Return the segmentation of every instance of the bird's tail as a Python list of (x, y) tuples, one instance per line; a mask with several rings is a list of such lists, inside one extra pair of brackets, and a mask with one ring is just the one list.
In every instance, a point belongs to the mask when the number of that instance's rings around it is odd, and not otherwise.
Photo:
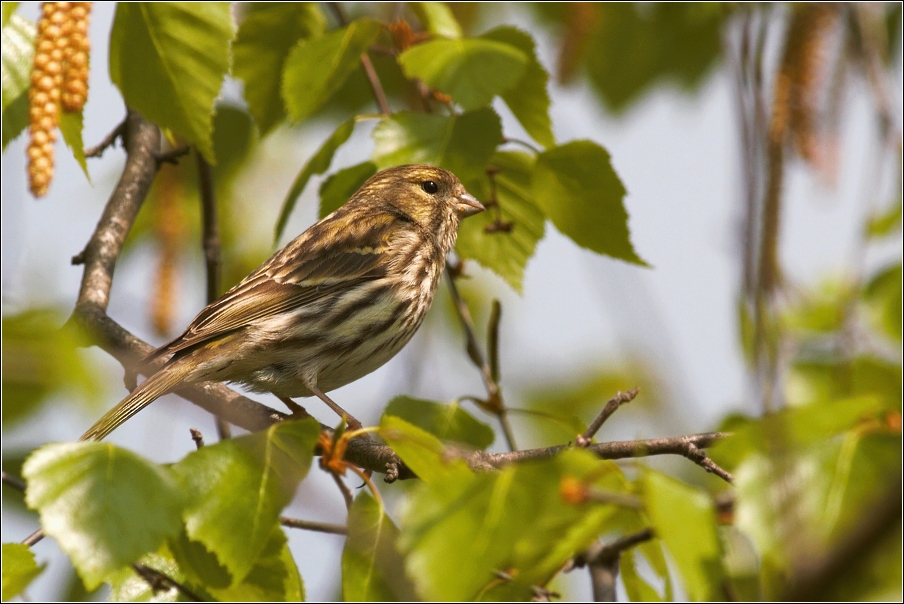
[(190, 363), (181, 363), (177, 361), (166, 366), (148, 378), (131, 393), (96, 422), (79, 440), (101, 440), (125, 422), (159, 397), (170, 391), (183, 380), (192, 368)]

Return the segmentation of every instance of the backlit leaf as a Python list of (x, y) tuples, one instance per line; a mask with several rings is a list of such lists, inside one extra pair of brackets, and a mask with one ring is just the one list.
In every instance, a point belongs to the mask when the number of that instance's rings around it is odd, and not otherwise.
[(25, 502), (40, 513), (42, 527), (47, 535), (53, 537), (75, 566), (88, 589), (93, 589), (105, 580), (108, 574), (134, 562), (146, 553), (156, 551), (166, 537), (177, 534), (181, 526), (181, 513), (184, 499), (172, 477), (165, 470), (133, 453), (107, 443), (93, 442), (80, 442), (48, 445), (38, 449), (26, 462), (22, 472), (28, 483)]
[(26, 587), (44, 570), (45, 565), (38, 566), (33, 553), (27, 545), (18, 543), (3, 543), (2, 548), (2, 601), (8, 601), (23, 592)]
[(549, 149), (538, 156), (533, 175), (532, 191), (535, 201), (551, 220), (558, 230), (580, 245), (593, 251), (636, 264), (647, 265), (632, 248), (628, 226), (628, 216), (623, 204), (625, 189), (611, 165), (608, 152), (594, 142), (582, 139)]
[[(496, 152), (489, 163), (497, 171), (493, 177), (498, 205), (462, 221), (456, 245), (456, 249), (462, 258), (475, 260), (505, 279), (517, 292), (521, 292), (525, 268), (545, 230), (545, 216), (538, 208), (533, 199), (530, 183), (534, 160), (530, 155), (520, 152)], [(469, 191), (484, 202), (489, 202), (492, 192), (489, 179), (485, 177), (468, 183)]]
[(188, 499), (184, 520), (188, 536), (210, 550), (231, 573), (233, 584), (243, 581), (261, 557), (277, 526), (280, 512), (293, 498), (298, 485), (310, 467), (315, 443), (319, 434), (319, 424), (312, 419), (278, 424), (258, 433), (222, 441), (193, 452), (172, 467)]
[(429, 86), (449, 95), (467, 111), (488, 105), (494, 97), (509, 89), (519, 82), (528, 65), (528, 56), (519, 49), (509, 44), (485, 38), (453, 39), (438, 38), (413, 46), (398, 56), (398, 60), (408, 78), (418, 78)]
[(405, 574), (403, 560), (396, 547), (399, 531), (380, 505), (367, 491), (363, 491), (356, 498), (349, 511), (348, 522), (349, 533), (342, 555), (342, 595), (344, 601), (416, 601), (413, 587)]
[(284, 66), (287, 56), (299, 39), (321, 34), (327, 29), (326, 19), (317, 3), (311, 2), (276, 3), (248, 3), (244, 4), (246, 11), (239, 28), (233, 48), (234, 60), (233, 72), (236, 77), (244, 82), (244, 96), (262, 134), (266, 134), (285, 117), (286, 112), (280, 92)]
[(384, 411), (384, 414), (401, 418), (423, 429), (444, 441), (453, 441), (472, 446), (478, 449), (484, 449), (494, 442), (495, 436), (492, 428), (476, 419), (457, 404), (442, 404), (431, 401), (402, 396), (398, 396), (391, 401)]
[(502, 142), (502, 130), (499, 116), (488, 107), (459, 115), (447, 116), (418, 114), (410, 112), (400, 112), (382, 120), (373, 131), (372, 135), (375, 145), (373, 159), (378, 168), (382, 169), (402, 164), (417, 163), (433, 164), (452, 171), (463, 182), (482, 176), (496, 147)]
[(215, 163), (211, 138), (213, 123), (214, 104), (229, 68), (229, 44), (235, 34), (229, 4), (224, 2), (184, 3), (165, 3), (122, 3), (117, 5), (110, 41), (110, 76), (122, 93), (126, 105), (138, 111), (147, 119), (182, 136), (191, 144), (196, 146), (210, 163)]
[(358, 67), (361, 56), (375, 40), (380, 30), (380, 24), (369, 19), (358, 19), (347, 26), (317, 37), (300, 41), (291, 51), (286, 61), (281, 91), (290, 117), (294, 122), (300, 122), (312, 114), (340, 89), (351, 73)]

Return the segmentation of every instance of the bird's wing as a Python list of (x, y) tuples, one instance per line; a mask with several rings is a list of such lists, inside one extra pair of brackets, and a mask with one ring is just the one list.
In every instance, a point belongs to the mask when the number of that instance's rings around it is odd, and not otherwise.
[(307, 305), (364, 282), (385, 277), (387, 269), (386, 258), (393, 234), (405, 218), (393, 213), (383, 212), (352, 221), (333, 219), (318, 223), (277, 253), (240, 283), (202, 310), (181, 336), (149, 355), (148, 361), (222, 338), (257, 320)]

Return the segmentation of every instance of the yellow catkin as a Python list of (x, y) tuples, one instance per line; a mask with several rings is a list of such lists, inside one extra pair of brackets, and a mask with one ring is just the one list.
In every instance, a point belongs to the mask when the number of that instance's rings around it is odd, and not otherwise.
[(89, 2), (73, 2), (69, 12), (70, 19), (63, 26), (63, 34), (67, 41), (64, 51), (64, 61), (63, 82), (61, 98), (62, 105), (65, 111), (74, 112), (81, 111), (87, 98), (88, 86), (90, 40), (88, 36), (88, 29), (91, 6)]
[(59, 46), (62, 32), (61, 24), (67, 20), (70, 4), (66, 2), (45, 2), (42, 6), (42, 13), (37, 25), (37, 34), (29, 94), (29, 121), (30, 143), (27, 151), (29, 183), (31, 192), (37, 197), (45, 195), (48, 189), (53, 175), (54, 159), (54, 145), (60, 108), (59, 104), (63, 67), (61, 50)]
[(90, 2), (46, 2), (42, 4), (41, 15), (37, 24), (37, 34), (29, 94), (29, 123), (30, 141), (27, 151), (30, 190), (37, 198), (45, 195), (52, 179), (54, 166), (54, 146), (61, 107), (68, 112), (79, 112), (83, 107), (87, 96), (88, 84), (88, 55), (90, 48), (88, 36), (88, 19), (90, 12)]

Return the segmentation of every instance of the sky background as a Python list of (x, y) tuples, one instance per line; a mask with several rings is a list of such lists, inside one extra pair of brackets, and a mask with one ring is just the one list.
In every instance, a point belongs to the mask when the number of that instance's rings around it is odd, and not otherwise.
[[(585, 86), (563, 89), (551, 82), (552, 120), (558, 142), (587, 138), (605, 146), (628, 193), (625, 200), (634, 248), (653, 268), (645, 269), (593, 254), (560, 235), (550, 223), (527, 267), (521, 297), (493, 275), (469, 264), (477, 285), (502, 300), (501, 349), (503, 384), (509, 406), (518, 407), (539, 387), (570, 383), (627, 357), (645, 359), (660, 376), (662, 403), (653, 410), (639, 402), (619, 411), (598, 436), (608, 440), (657, 437), (713, 430), (728, 412), (757, 413), (738, 341), (736, 302), (740, 275), (742, 199), (739, 144), (733, 82), (726, 69), (717, 67), (691, 97), (668, 87), (657, 87), (619, 117), (607, 114), (594, 93)], [(44, 304), (72, 311), (82, 271), (69, 260), (84, 247), (121, 170), (124, 154), (116, 148), (89, 162), (91, 185), (60, 142), (55, 179), (48, 196), (37, 201), (27, 193), (24, 135), (9, 145), (2, 159), (2, 295), (4, 315)], [(858, 259), (859, 229), (868, 210), (889, 203), (900, 165), (880, 165), (870, 97), (862, 82), (854, 82), (844, 97), (839, 181), (831, 188), (802, 165), (791, 166), (787, 180), (781, 236), (781, 260), (791, 281), (807, 287), (850, 269)], [(400, 393), (443, 401), (484, 391), (478, 374), (463, 353), (462, 336), (433, 317), (406, 349), (385, 367), (331, 395), (366, 424), (377, 423), (384, 404)], [(235, 188), (247, 199), (248, 237), (269, 238), (281, 202), (297, 172), (332, 129), (327, 123), (299, 130), (281, 129), (265, 141)], [(194, 449), (186, 428), (199, 427), (212, 440), (215, 434), (209, 415), (183, 400), (166, 396), (108, 439), (161, 462), (175, 461)], [(125, 395), (120, 366), (97, 348), (84, 352), (111, 377), (103, 400), (93, 409), (57, 399), (29, 422), (3, 433), (6, 448), (75, 439), (105, 410)], [(94, 145), (122, 119), (125, 108), (107, 73), (107, 44), (114, 4), (95, 3), (91, 20), (92, 65), (89, 101), (85, 110), (85, 144)], [(162, 345), (151, 329), (147, 309), (155, 252), (145, 245), (118, 264), (108, 314), (143, 339)], [(335, 599), (342, 538), (288, 531), (309, 599)], [(343, 523), (345, 515), (340, 496), (327, 476), (312, 469), (288, 515)], [(204, 305), (203, 268), (199, 243), (180, 276), (180, 306), (176, 329), (180, 331)], [(29, 591), (34, 599), (53, 597), (66, 570), (51, 539), (35, 547), (39, 560), (51, 560), (50, 567)], [(537, 38), (540, 60), (548, 67), (556, 63), (556, 49), (546, 31), (535, 26), (524, 7), (510, 7), (500, 20), (525, 27)], [(316, 220), (318, 181), (309, 185), (286, 231), (285, 243)], [(368, 132), (357, 134), (334, 158), (333, 169), (364, 160), (372, 150)], [(4, 509), (4, 540), (19, 540), (34, 529)], [(589, 598), (589, 582), (584, 573), (574, 573), (567, 597)], [(900, 252), (900, 237), (866, 259), (873, 266)], [(305, 406), (324, 423), (335, 424), (335, 418), (315, 400)], [(500, 102), (505, 132), (516, 137), (522, 130)], [(899, 60), (893, 98), (901, 129), (901, 73)], [(240, 89), (233, 81), (224, 88), (224, 97), (240, 102)], [(38, 5), (26, 3), (20, 13), (34, 19)], [(534, 423), (515, 417), (516, 435)], [(440, 290), (435, 308), (447, 303), (448, 291)], [(389, 486), (382, 491), (390, 497), (406, 488)], [(276, 399), (257, 396), (261, 400), (281, 409)]]

